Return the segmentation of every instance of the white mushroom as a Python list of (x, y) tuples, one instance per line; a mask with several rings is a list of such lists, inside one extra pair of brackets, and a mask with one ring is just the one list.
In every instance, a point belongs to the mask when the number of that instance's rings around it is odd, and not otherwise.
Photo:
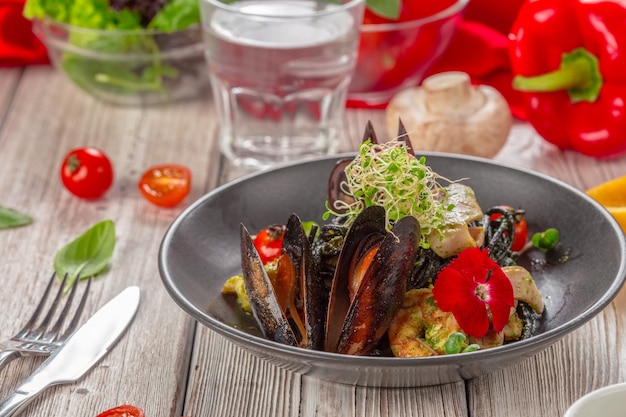
[(423, 81), (422, 86), (402, 91), (392, 98), (386, 110), (386, 121), (389, 137), (397, 136), (399, 119), (404, 124), (415, 150), (448, 152), (487, 157), (494, 157), (505, 143), (511, 128), (512, 116), (506, 100), (496, 89), (486, 85), (472, 86), (468, 74), (461, 72), (444, 72), (429, 77)]

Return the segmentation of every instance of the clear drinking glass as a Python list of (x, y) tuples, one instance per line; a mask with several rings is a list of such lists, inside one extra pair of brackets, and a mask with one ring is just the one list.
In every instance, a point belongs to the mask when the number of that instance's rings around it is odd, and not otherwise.
[(347, 92), (355, 67), (358, 41), (365, 0), (205, 0), (201, 0), (201, 14), (209, 73), (220, 124), (220, 147), (224, 155), (238, 165), (264, 167), (280, 162), (329, 153), (340, 132)]

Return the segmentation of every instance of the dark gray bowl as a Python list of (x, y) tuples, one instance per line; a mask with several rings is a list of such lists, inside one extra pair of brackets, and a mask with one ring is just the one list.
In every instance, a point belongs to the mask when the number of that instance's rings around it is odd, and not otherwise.
[[(464, 183), (473, 187), (483, 209), (502, 204), (526, 209), (530, 234), (552, 227), (559, 228), (562, 243), (572, 249), (569, 261), (533, 274), (544, 297), (547, 310), (536, 335), (528, 339), (492, 349), (457, 355), (422, 358), (355, 357), (290, 347), (263, 339), (252, 318), (240, 312), (233, 299), (220, 295), (221, 287), (227, 278), (240, 272), (239, 229), (241, 222), (253, 233), (273, 223), (284, 223), (292, 212), (304, 219), (321, 221), (327, 189), (327, 178), (338, 157), (331, 157), (282, 167), (243, 178), (212, 191), (191, 205), (175, 220), (164, 237), (159, 254), (159, 265), (163, 283), (176, 303), (195, 319), (261, 358), (293, 371), (340, 383), (373, 386), (398, 387), (434, 385), (467, 379), (511, 365), (542, 350), (591, 319), (610, 303), (622, 286), (626, 275), (625, 238), (618, 224), (605, 209), (577, 189), (550, 177), (530, 171), (512, 168), (482, 159), (433, 153), (426, 155), (428, 164), (438, 173), (450, 179), (468, 178)], [(519, 260), (522, 265), (543, 254), (530, 253)]]

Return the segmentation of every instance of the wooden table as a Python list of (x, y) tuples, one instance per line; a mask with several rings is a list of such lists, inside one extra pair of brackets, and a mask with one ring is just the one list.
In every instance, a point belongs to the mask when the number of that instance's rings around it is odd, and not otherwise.
[[(561, 416), (573, 401), (592, 390), (626, 380), (626, 291), (622, 291), (611, 305), (590, 322), (545, 351), (512, 367), (477, 379), (447, 385), (409, 389), (378, 389), (338, 385), (290, 373), (258, 360), (190, 318), (170, 298), (160, 280), (157, 265), (158, 247), (166, 229), (184, 207), (211, 189), (241, 174), (221, 159), (215, 138), (217, 123), (211, 97), (175, 105), (146, 108), (115, 107), (92, 99), (49, 67), (0, 70), (0, 205), (32, 214), (36, 222), (26, 227), (0, 231), (0, 335), (5, 338), (13, 334), (31, 313), (48, 280), (56, 251), (99, 220), (114, 219), (117, 230), (117, 243), (110, 270), (93, 281), (87, 312), (91, 313), (129, 284), (141, 286), (142, 302), (134, 323), (113, 351), (76, 383), (51, 388), (25, 410), (24, 416), (93, 416), (117, 404), (130, 403), (144, 408), (147, 417), (255, 416), (382, 416), (475, 417)], [(516, 123), (505, 148), (495, 159), (541, 171), (583, 189), (626, 173), (626, 159), (599, 161), (569, 152), (562, 152), (543, 142), (527, 124)], [(92, 145), (103, 149), (115, 163), (115, 184), (105, 197), (92, 203), (75, 198), (62, 188), (58, 172), (63, 155), (74, 147)], [(184, 163), (193, 171), (193, 191), (182, 205), (174, 209), (161, 209), (147, 203), (137, 191), (137, 180), (146, 167), (165, 162)], [(383, 115), (380, 111), (353, 110), (346, 113), (346, 138), (339, 151), (355, 150), (368, 118), (382, 131)], [(42, 358), (26, 358), (11, 363), (0, 376), (0, 395), (5, 395), (40, 364)]]

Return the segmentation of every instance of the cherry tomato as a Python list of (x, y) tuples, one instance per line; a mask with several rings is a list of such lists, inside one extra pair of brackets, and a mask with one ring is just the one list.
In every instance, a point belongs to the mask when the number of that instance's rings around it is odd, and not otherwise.
[[(514, 234), (513, 241), (511, 246), (511, 250), (515, 252), (520, 251), (524, 248), (528, 239), (528, 231), (526, 219), (525, 219), (523, 210), (516, 210), (509, 206), (500, 206), (500, 208), (511, 211), (514, 217)], [(502, 216), (499, 214), (493, 214), (490, 218), (491, 220), (495, 220)]]
[(64, 158), (61, 168), (60, 173), (62, 181), (66, 189), (76, 196), (86, 199), (96, 199), (102, 197), (111, 186), (113, 182), (113, 168), (109, 159), (101, 150), (91, 147), (82, 147), (70, 151)]
[(168, 164), (151, 167), (143, 174), (138, 184), (138, 186), (143, 196), (150, 202), (158, 206), (165, 207), (173, 207), (180, 203), (189, 193), (191, 186), (191, 171), (187, 168), (183, 166), (174, 164)]
[(130, 405), (122, 405), (115, 407), (101, 413), (96, 417), (144, 417), (144, 411), (140, 408)]
[(256, 236), (254, 240), (254, 244), (260, 256), (262, 262), (265, 264), (272, 261), (280, 256), (281, 252), (283, 238), (284, 236), (285, 226), (281, 225), (273, 225), (260, 231)]

